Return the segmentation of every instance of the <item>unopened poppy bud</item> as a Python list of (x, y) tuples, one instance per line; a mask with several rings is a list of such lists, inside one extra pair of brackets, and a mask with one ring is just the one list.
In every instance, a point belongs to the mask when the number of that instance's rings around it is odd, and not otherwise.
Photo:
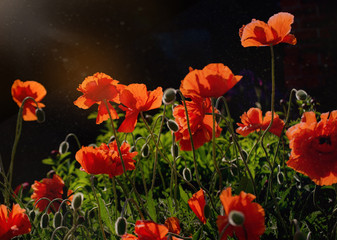
[(33, 222), (35, 219), (36, 214), (34, 210), (31, 210), (29, 213), (30, 220)]
[(62, 213), (60, 212), (56, 212), (53, 219), (53, 227), (56, 228), (62, 225), (63, 217)]
[(150, 148), (148, 144), (144, 144), (141, 150), (142, 156), (142, 157), (147, 158), (149, 156), (150, 152)]
[(81, 193), (76, 193), (73, 197), (72, 203), (70, 204), (72, 204), (72, 208), (76, 210), (77, 210), (81, 207), (83, 200), (83, 194)]
[(209, 205), (207, 203), (204, 207), (204, 211), (203, 209), (204, 213), (204, 215), (207, 220), (209, 218), (211, 213), (211, 209)]
[(300, 231), (296, 231), (294, 235), (293, 240), (306, 240), (307, 238), (304, 233), (303, 233)]
[(178, 145), (174, 143), (171, 147), (171, 154), (173, 157), (177, 157), (179, 154), (179, 149)]
[(232, 210), (229, 214), (228, 218), (230, 225), (235, 226), (242, 226), (244, 224), (245, 218), (244, 214), (242, 212), (234, 210)]
[(64, 153), (68, 152), (69, 148), (69, 143), (67, 141), (63, 141), (63, 143), (62, 141), (59, 147), (59, 150), (60, 154), (64, 154)]
[(163, 103), (166, 105), (172, 104), (176, 99), (176, 90), (172, 88), (169, 88), (165, 90), (163, 94)]
[(37, 118), (37, 122), (39, 123), (43, 123), (45, 120), (45, 115), (44, 111), (40, 108), (37, 108), (35, 112)]
[(124, 235), (126, 233), (127, 227), (127, 222), (125, 218), (124, 217), (120, 217), (116, 220), (115, 225), (115, 230), (117, 235), (120, 236)]
[(41, 218), (40, 223), (40, 227), (43, 229), (48, 227), (49, 223), (49, 215), (46, 213), (44, 213)]
[(178, 125), (175, 121), (170, 119), (171, 120), (168, 120), (166, 124), (167, 124), (167, 126), (171, 131), (176, 132), (179, 130), (179, 126)]
[(188, 168), (184, 168), (183, 171), (183, 177), (186, 181), (190, 182), (192, 179), (192, 174), (190, 169)]
[(296, 91), (296, 96), (297, 100), (301, 100), (302, 101), (306, 100), (308, 95), (307, 94), (304, 90), (300, 90)]

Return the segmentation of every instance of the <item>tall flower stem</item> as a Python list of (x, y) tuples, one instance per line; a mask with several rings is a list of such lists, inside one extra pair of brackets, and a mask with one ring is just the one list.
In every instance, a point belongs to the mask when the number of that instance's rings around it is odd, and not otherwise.
[(97, 203), (98, 209), (98, 213), (99, 223), (102, 234), (104, 240), (108, 240), (107, 239), (105, 235), (104, 228), (102, 222), (101, 215), (101, 211), (99, 202), (96, 192), (94, 184), (94, 176), (93, 174), (90, 178), (91, 186), (95, 199)]
[[(155, 156), (153, 168), (153, 174), (151, 186), (150, 191), (152, 191), (153, 190), (156, 176), (156, 170), (158, 169), (156, 169), (158, 161), (158, 151), (156, 148), (155, 155)], [(158, 134), (157, 143), (158, 144), (160, 140), (160, 137), (164, 122), (165, 118), (166, 109), (166, 105), (164, 105), (163, 113), (162, 115), (162, 119), (159, 132)]]
[[(30, 97), (27, 97), (23, 100), (18, 113), (16, 127), (14, 144), (13, 145), (11, 156), (11, 159), (9, 169), (7, 174), (8, 184), (8, 188), (11, 188), (13, 173), (14, 161), (18, 143), (21, 135), (22, 125), (22, 116), (24, 104), (25, 104), (28, 99), (32, 100), (35, 102), (37, 109), (38, 107), (39, 109), (38, 104), (34, 98)], [(6, 196), (5, 199), (5, 203), (9, 203), (9, 196)]]
[[(138, 200), (142, 206), (143, 208), (143, 204), (140, 196), (133, 182), (129, 177), (126, 171), (126, 169), (122, 154), (121, 150), (121, 146), (119, 140), (117, 136), (117, 132), (115, 128), (111, 114), (107, 103), (107, 100), (104, 100), (105, 105), (111, 121), (111, 125), (112, 127), (113, 133), (115, 137), (116, 142), (118, 151), (121, 161), (123, 169), (123, 176), (127, 176), (126, 177), (132, 186), (133, 189), (135, 193)], [(125, 185), (125, 180), (123, 177), (123, 182), (126, 187), (128, 185)], [(128, 197), (127, 195), (126, 197)]]
[(216, 129), (215, 122), (216, 122), (215, 113), (214, 100), (212, 97), (211, 101), (212, 111), (212, 120), (213, 124), (212, 129), (212, 145), (213, 157), (213, 161), (217, 174), (218, 172), (219, 178), (219, 189), (221, 192), (222, 188), (222, 175), (217, 162), (216, 159), (216, 144), (215, 140), (216, 136), (215, 137), (216, 131), (215, 127)]

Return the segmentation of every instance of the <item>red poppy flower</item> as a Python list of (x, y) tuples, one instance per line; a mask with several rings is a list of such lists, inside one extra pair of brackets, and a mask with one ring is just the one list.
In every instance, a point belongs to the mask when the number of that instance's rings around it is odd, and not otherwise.
[(96, 73), (92, 76), (88, 76), (79, 86), (79, 87), (76, 89), (84, 94), (74, 101), (74, 104), (80, 108), (87, 109), (97, 102), (98, 106), (98, 114), (96, 120), (96, 124), (99, 124), (109, 119), (109, 114), (103, 101), (106, 100), (110, 111), (110, 113), (113, 119), (117, 119), (118, 115), (116, 111), (108, 101), (119, 103), (119, 94), (120, 90), (124, 88), (124, 85), (118, 84), (119, 81), (113, 79), (109, 76), (103, 73)]
[(28, 217), (25, 213), (25, 210), (20, 207), (19, 204), (13, 204), (12, 211), (9, 211), (5, 205), (0, 205), (0, 240), (9, 240), (16, 236), (22, 235), (30, 232), (31, 230), (31, 224)]
[[(266, 113), (264, 118), (262, 120), (262, 111), (258, 108), (250, 108), (248, 111), (243, 114), (240, 118), (242, 123), (238, 123), (236, 124), (240, 127), (236, 129), (237, 133), (245, 137), (246, 136), (255, 131), (265, 130), (269, 126), (271, 119), (271, 112), (269, 111)], [(274, 114), (274, 118), (273, 123), (269, 131), (270, 132), (280, 137), (282, 130), (284, 126), (284, 123), (275, 112)]]
[[(221, 192), (220, 199), (225, 211), (225, 216), (221, 216), (219, 215), (216, 222), (218, 227), (219, 235), (227, 225), (227, 228), (222, 236), (221, 240), (227, 240), (227, 236), (233, 236), (234, 233), (239, 240), (258, 240), (265, 230), (265, 226), (264, 219), (265, 213), (263, 208), (257, 203), (251, 202), (256, 198), (254, 195), (241, 191), (240, 195), (236, 196), (232, 196), (231, 189), (230, 187)], [(244, 220), (242, 225), (234, 225), (230, 224), (229, 215), (233, 210), (239, 212), (244, 215)]]
[[(212, 115), (206, 115), (206, 113), (210, 113), (212, 112), (210, 100), (209, 98), (204, 99), (198, 98), (194, 98), (193, 101), (186, 101), (186, 103), (189, 119), (190, 127), (192, 134), (193, 141), (195, 149), (197, 149), (203, 145), (204, 143), (208, 142), (212, 139), (213, 119)], [(176, 140), (179, 144), (182, 151), (190, 151), (192, 150), (186, 117), (185, 110), (183, 105), (179, 105), (173, 109), (173, 115), (180, 129), (175, 133)], [(216, 137), (219, 137), (222, 130), (216, 122), (216, 129), (215, 133)]]
[(305, 112), (302, 117), (301, 122), (289, 128), (286, 134), (289, 139), (289, 143), (291, 151), (290, 159), (287, 161), (287, 165), (297, 171), (307, 176), (318, 185), (331, 185), (337, 182), (337, 112), (336, 110), (329, 113), (325, 113), (321, 114), (321, 121), (317, 122), (316, 117), (314, 112)]
[(294, 45), (298, 42), (297, 41), (294, 35), (290, 34), (291, 29), (291, 25), (294, 21), (294, 17), (292, 14), (285, 12), (281, 12), (276, 14), (269, 18), (268, 23), (258, 20), (254, 19), (248, 24), (243, 26), (239, 31), (239, 35), (241, 39), (241, 43), (243, 47), (258, 46), (266, 46), (275, 45), (282, 42), (287, 43)]
[(194, 193), (190, 199), (188, 200), (188, 204), (192, 210), (202, 223), (205, 224), (206, 222), (206, 218), (204, 214), (204, 208), (206, 204), (204, 193), (202, 189), (201, 188), (198, 192)]
[(123, 104), (119, 107), (124, 111), (126, 111), (125, 119), (122, 123), (118, 130), (120, 132), (132, 132), (137, 124), (137, 118), (139, 113), (142, 112), (147, 111), (161, 107), (163, 94), (161, 86), (153, 91), (147, 91), (146, 85), (142, 84), (130, 84), (121, 91), (120, 96), (120, 103)]
[[(41, 198), (47, 198), (51, 200), (55, 199), (56, 198), (63, 198), (63, 189), (65, 185), (62, 179), (58, 175), (54, 174), (52, 178), (44, 178), (41, 182), (35, 181), (35, 183), (31, 186), (34, 191), (32, 195), (31, 196), (32, 199), (35, 199), (35, 203)], [(42, 211), (46, 208), (50, 201), (46, 200), (42, 200), (37, 203), (37, 208), (41, 211)], [(60, 201), (56, 201), (48, 208), (48, 213), (52, 211), (52, 210), (56, 210), (57, 211), (60, 205)], [(67, 195), (69, 196), (72, 192), (71, 190), (68, 190)], [(71, 197), (70, 200), (72, 199)]]
[[(109, 177), (120, 176), (123, 172), (123, 168), (121, 160), (118, 152), (117, 145), (116, 141), (112, 141), (108, 146), (103, 143), (100, 147), (96, 148), (92, 147), (83, 147), (76, 153), (75, 157), (85, 171), (90, 174), (109, 174)], [(130, 152), (130, 145), (124, 141), (121, 148), (122, 155), (126, 170), (131, 170), (135, 169), (134, 160), (133, 158), (139, 153), (135, 152)]]
[[(14, 101), (18, 104), (19, 107), (21, 107), (23, 101), (26, 97), (30, 97), (34, 98), (37, 103), (39, 108), (42, 108), (46, 106), (44, 104), (40, 102), (45, 96), (47, 92), (45, 88), (39, 83), (35, 81), (28, 81), (24, 82), (19, 80), (15, 80), (12, 86), (11, 91), (12, 96)], [(23, 115), (23, 120), (28, 121), (32, 121), (37, 120), (36, 113), (35, 115), (36, 108), (36, 104), (32, 99), (28, 99), (25, 103), (23, 108), (22, 117)]]
[(241, 80), (242, 76), (234, 75), (230, 69), (226, 66), (221, 63), (213, 63), (206, 66), (201, 70), (191, 70), (181, 82), (180, 90), (184, 96), (192, 98), (195, 97), (200, 97), (204, 98), (209, 97), (213, 97), (217, 98), (224, 95), (227, 91), (231, 89), (237, 82)]
[(167, 238), (166, 236), (168, 232), (168, 228), (164, 225), (155, 223), (155, 222), (147, 220), (139, 220), (137, 221), (136, 222), (135, 229), (135, 233), (136, 233), (138, 237), (135, 236), (131, 234), (127, 234), (123, 235), (121, 239), (124, 240), (166, 240)]
[(170, 217), (165, 220), (165, 226), (168, 228), (169, 232), (176, 233), (174, 234), (179, 234), (181, 230), (180, 225), (179, 219), (175, 217)]

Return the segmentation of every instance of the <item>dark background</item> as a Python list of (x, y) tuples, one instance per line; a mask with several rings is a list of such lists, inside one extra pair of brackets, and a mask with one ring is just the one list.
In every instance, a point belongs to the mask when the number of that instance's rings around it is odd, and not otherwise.
[[(295, 22), (291, 28), (298, 40), (296, 47), (282, 44), (275, 47), (276, 59), (277, 101), (286, 97), (292, 87), (302, 88), (321, 103), (319, 111), (330, 111), (336, 109), (336, 48), (337, 16), (333, 1), (276, 0), (270, 1), (215, 0), (177, 0), (171, 1), (149, 0), (103, 0), (59, 1), (37, 0), (33, 1), (17, 0), (0, 0), (0, 87), (1, 91), (0, 98), (1, 119), (0, 130), (0, 154), (7, 170), (14, 137), (18, 107), (12, 99), (10, 91), (12, 83), (17, 79), (24, 81), (34, 80), (43, 84), (47, 90), (47, 95), (42, 102), (46, 104), (45, 110), (47, 119), (45, 123), (24, 122), (15, 162), (14, 185), (27, 181), (31, 183), (44, 177), (49, 168), (41, 164), (41, 160), (49, 155), (70, 132), (76, 133), (84, 146), (94, 142), (101, 126), (95, 124), (95, 120), (87, 120), (88, 113), (98, 109), (93, 107), (89, 110), (82, 110), (73, 105), (73, 101), (82, 94), (75, 90), (86, 76), (99, 72), (104, 72), (124, 84), (135, 83), (145, 83), (151, 91), (158, 86), (178, 88), (181, 81), (188, 72), (188, 67), (201, 68), (210, 63), (219, 62), (229, 66), (234, 73), (245, 76), (228, 96), (233, 113), (236, 118), (255, 104), (256, 99), (254, 87), (261, 84), (266, 93), (262, 99), (264, 112), (268, 109), (270, 78), (270, 53), (268, 47), (260, 47), (242, 48), (238, 34), (239, 28), (254, 18), (264, 21), (277, 12), (287, 11), (295, 15)], [(71, 150), (76, 151), (75, 142), (70, 140)]]

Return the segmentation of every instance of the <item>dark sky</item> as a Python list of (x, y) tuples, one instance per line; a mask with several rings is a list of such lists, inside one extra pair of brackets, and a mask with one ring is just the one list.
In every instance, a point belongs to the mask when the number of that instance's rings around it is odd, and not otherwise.
[[(1, 110), (0, 143), (0, 152), (5, 165), (9, 161), (10, 150), (14, 140), (15, 121), (18, 108), (10, 96), (10, 88), (15, 79), (39, 81), (47, 88), (47, 95), (42, 102), (46, 104), (46, 122), (42, 124), (31, 122), (24, 123), (16, 160), (14, 182), (16, 184), (28, 180), (31, 184), (33, 179), (41, 179), (49, 168), (40, 165), (41, 160), (49, 155), (50, 151), (57, 148), (59, 144), (70, 131), (76, 133), (84, 145), (94, 142), (101, 126), (97, 126), (93, 120), (86, 120), (87, 114), (97, 109), (83, 110), (73, 105), (73, 101), (81, 94), (75, 90), (86, 76), (102, 71), (124, 84), (135, 83), (146, 83), (151, 90), (158, 86), (178, 88), (181, 81), (188, 72), (188, 67), (201, 68), (211, 62), (221, 62), (230, 67), (236, 75), (244, 69), (251, 69), (258, 77), (269, 79), (269, 48), (243, 48), (237, 33), (240, 27), (255, 18), (267, 21), (269, 17), (280, 10), (278, 1), (198, 0), (161, 1), (157, 0), (83, 0), (79, 1), (71, 0), (50, 1), (46, 0), (1, 0), (0, 5), (0, 65), (1, 83), (0, 106)], [(282, 54), (281, 49), (275, 52)], [(282, 86), (282, 79), (278, 84)]]

